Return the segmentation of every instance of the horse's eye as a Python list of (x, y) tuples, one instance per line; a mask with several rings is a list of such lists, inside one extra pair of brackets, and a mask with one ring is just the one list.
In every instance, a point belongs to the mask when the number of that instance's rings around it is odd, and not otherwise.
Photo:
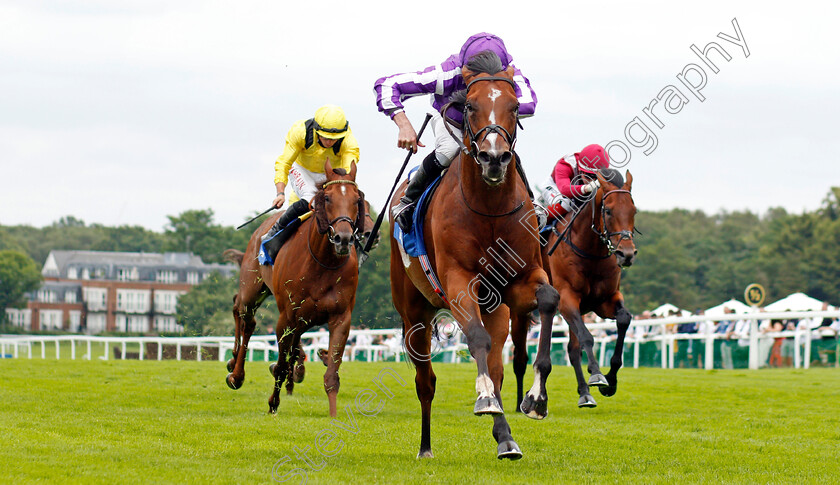
[(331, 201), (330, 197), (327, 195), (325, 195), (324, 199), (325, 203), (330, 203)]
[(465, 106), (467, 112), (471, 112), (470, 113), (475, 111), (473, 106), (469, 103), (468, 102)]
[(610, 215), (612, 214), (611, 209), (607, 208), (605, 209), (605, 213), (606, 215)]

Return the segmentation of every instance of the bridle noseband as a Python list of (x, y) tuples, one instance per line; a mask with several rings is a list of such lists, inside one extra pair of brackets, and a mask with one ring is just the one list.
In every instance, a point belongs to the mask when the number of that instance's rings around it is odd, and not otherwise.
[[(593, 196), (592, 211), (592, 219), (591, 230), (596, 233), (603, 244), (605, 244), (608, 250), (608, 256), (612, 256), (623, 240), (627, 240), (634, 241), (633, 232), (626, 230), (614, 232), (608, 232), (606, 224), (606, 198), (615, 193), (625, 193), (630, 194), (630, 190), (619, 189), (606, 192), (601, 199), (601, 226), (600, 230), (595, 228), (595, 205)], [(621, 236), (614, 246), (611, 238), (615, 236)]]
[[(343, 215), (335, 218), (328, 223), (330, 237), (331, 241), (337, 234), (335, 230), (334, 225), (340, 222), (344, 221), (348, 222), (353, 230), (353, 236), (355, 239), (359, 230), (356, 226), (355, 221), (348, 216)], [(339, 179), (327, 182), (322, 185), (323, 189), (334, 184), (348, 184), (352, 185), (358, 189), (358, 185), (355, 181)]]

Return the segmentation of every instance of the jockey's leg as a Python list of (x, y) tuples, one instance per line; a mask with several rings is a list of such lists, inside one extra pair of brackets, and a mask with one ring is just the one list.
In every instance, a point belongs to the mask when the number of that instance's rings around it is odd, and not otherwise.
[[(422, 194), (428, 185), (432, 183), (451, 162), (460, 150), (458, 144), (446, 128), (444, 124), (445, 122), (439, 113), (433, 113), (431, 120), (431, 125), (435, 135), (435, 150), (424, 159), (419, 168), (411, 179), (399, 204), (393, 207), (392, 214), (403, 232), (407, 232), (410, 228), (415, 202)], [(461, 138), (462, 134), (459, 129), (452, 128), (453, 135)]]
[(296, 218), (306, 213), (309, 209), (309, 202), (301, 199), (292, 204), (274, 223), (266, 234), (261, 237), (263, 242), (269, 239)]

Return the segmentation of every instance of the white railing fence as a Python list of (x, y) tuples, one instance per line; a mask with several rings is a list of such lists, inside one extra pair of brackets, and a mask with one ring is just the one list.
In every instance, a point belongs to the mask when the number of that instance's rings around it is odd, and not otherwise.
[[(658, 342), (661, 347), (661, 368), (673, 368), (677, 341), (697, 341), (703, 345), (704, 369), (714, 369), (715, 340), (725, 339), (726, 335), (713, 332), (712, 322), (723, 320), (749, 320), (750, 324), (748, 333), (735, 337), (749, 342), (749, 369), (760, 368), (760, 347), (777, 338), (793, 338), (793, 366), (808, 368), (812, 359), (812, 339), (821, 338), (826, 330), (800, 328), (778, 332), (764, 332), (759, 330), (759, 321), (840, 317), (840, 311), (796, 312), (758, 313), (710, 317), (705, 316), (673, 317), (632, 321), (625, 344), (625, 354), (632, 352), (632, 367), (639, 367), (641, 345), (648, 342)], [(156, 346), (156, 354), (151, 350), (152, 360), (164, 360), (164, 346), (175, 351), (174, 360), (183, 360), (185, 350), (199, 362), (206, 355), (218, 354), (218, 361), (224, 361), (228, 350), (233, 350), (234, 337), (136, 337), (69, 335), (50, 336), (34, 335), (2, 335), (0, 339), (0, 358), (46, 358), (54, 353), (56, 359), (62, 359), (62, 346), (74, 361), (81, 346), (83, 359), (109, 360), (111, 349), (120, 349), (119, 358), (126, 359), (129, 344), (139, 349), (136, 359), (144, 360), (150, 345)], [(348, 344), (345, 350), (345, 359), (353, 361), (362, 354), (368, 362), (394, 358), (397, 362), (405, 358), (400, 329), (377, 329), (373, 330), (350, 330), (350, 339), (363, 340), (358, 344)], [(433, 355), (441, 354), (442, 362), (459, 362), (468, 350), (462, 335), (457, 333), (435, 347)], [(608, 344), (615, 340), (615, 335), (605, 334), (599, 330), (615, 330), (615, 321), (586, 325), (595, 336), (599, 364), (605, 366), (609, 357), (607, 353)], [(269, 361), (270, 351), (277, 351), (275, 335), (255, 335), (250, 339), (248, 361), (255, 361), (255, 350), (262, 353), (261, 360)], [(319, 350), (328, 348), (328, 332), (308, 332), (302, 335), (303, 348), (310, 360), (317, 360)], [(678, 324), (707, 322), (704, 333), (671, 333), (667, 329)], [(505, 363), (510, 361), (513, 343), (507, 340), (503, 354)], [(568, 344), (568, 337), (553, 337), (552, 344)], [(554, 327), (553, 332), (568, 332), (568, 327), (563, 323)], [(378, 344), (370, 343), (378, 335), (385, 341)]]

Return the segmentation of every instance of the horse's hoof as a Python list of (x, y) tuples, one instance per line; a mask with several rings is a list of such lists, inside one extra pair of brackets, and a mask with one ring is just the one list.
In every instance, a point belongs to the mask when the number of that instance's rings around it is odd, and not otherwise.
[(301, 364), (302, 365), (296, 365), (294, 369), (293, 376), (293, 381), (297, 384), (303, 382), (305, 375), (305, 366)]
[(591, 388), (592, 386), (599, 387), (604, 387), (610, 385), (604, 375), (599, 373), (600, 374), (592, 374), (589, 379), (588, 384)]
[(276, 363), (272, 363), (269, 367), (269, 371), (272, 376), (272, 377), (276, 377), (275, 373), (274, 372), (277, 365)]
[(229, 372), (233, 372), (235, 365), (235, 358), (232, 358), (227, 361), (226, 367)]
[(494, 397), (481, 397), (476, 400), (474, 411), (474, 415), (482, 415), (489, 414), (493, 415), (498, 414), (504, 414), (504, 413), (496, 398)]
[(497, 449), (497, 459), (504, 459), (517, 460), (522, 458), (522, 453), (518, 446), (516, 442), (512, 440), (508, 440), (499, 443)]
[(272, 414), (276, 414), (279, 404), (279, 398), (275, 398), (274, 394), (269, 398), (268, 402), (269, 406), (269, 413)]
[(593, 408), (597, 406), (597, 402), (594, 399), (590, 394), (585, 394), (580, 397), (578, 404), (578, 408)]
[(430, 449), (428, 450), (420, 451), (417, 456), (417, 459), (428, 458), (434, 458), (434, 456), (431, 450)]
[(225, 381), (228, 386), (229, 387), (234, 390), (238, 390), (242, 385), (242, 381), (237, 382), (232, 373), (229, 373), (226, 378)]
[(617, 391), (617, 377), (614, 377), (610, 372), (607, 376), (608, 385), (604, 387), (600, 387), (599, 390), (601, 394), (607, 397), (613, 396)]
[(541, 420), (547, 416), (547, 397), (544, 399), (536, 400), (529, 395), (527, 393), (520, 406), (520, 410), (528, 417), (532, 419)]

